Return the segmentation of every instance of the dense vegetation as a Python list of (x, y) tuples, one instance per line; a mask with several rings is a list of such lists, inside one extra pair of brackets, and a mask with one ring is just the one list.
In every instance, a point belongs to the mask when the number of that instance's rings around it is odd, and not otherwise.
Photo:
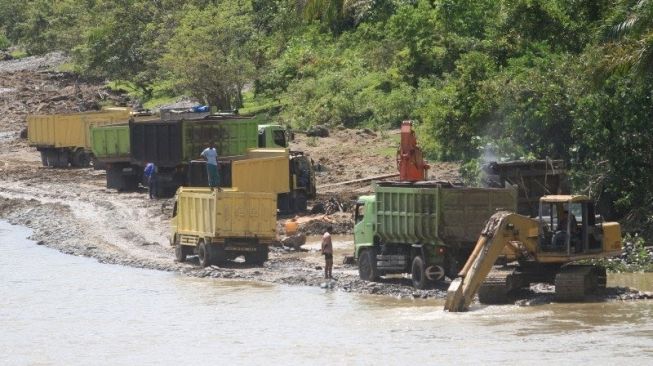
[(224, 108), (243, 106), (243, 90), (250, 90), (255, 97), (246, 101), (262, 107), (271, 117), (299, 128), (320, 124), (385, 128), (398, 125), (402, 119), (414, 119), (420, 123), (420, 140), (434, 159), (466, 161), (466, 172), (474, 172), (483, 157), (518, 158), (563, 158), (573, 166), (575, 189), (600, 199), (603, 213), (642, 230), (650, 239), (653, 226), (653, 12), (653, 0), (188, 0), (84, 0), (0, 0), (0, 47), (17, 44), (32, 55), (60, 49), (72, 54), (76, 70), (84, 76), (129, 82), (145, 100), (163, 94), (188, 94)]

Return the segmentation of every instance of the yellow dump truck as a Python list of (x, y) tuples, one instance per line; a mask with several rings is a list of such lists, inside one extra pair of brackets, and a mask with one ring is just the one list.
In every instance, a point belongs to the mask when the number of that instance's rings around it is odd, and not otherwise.
[(200, 264), (204, 267), (214, 264), (219, 264), (244, 254), (246, 263), (261, 264), (268, 259), (269, 245), (276, 241), (276, 195), (272, 193), (242, 192), (235, 189), (212, 190), (208, 188), (182, 187), (177, 190), (171, 223), (171, 243), (175, 248), (176, 259), (180, 262), (185, 261), (187, 256), (194, 254), (198, 255)]
[[(260, 148), (249, 150), (246, 155), (240, 155), (219, 160), (221, 186), (236, 188), (240, 191), (255, 192), (269, 192), (277, 194), (277, 208), (283, 214), (305, 211), (307, 207), (307, 201), (316, 197), (315, 175), (312, 160), (301, 152), (296, 152), (281, 148)], [(187, 181), (189, 186), (203, 186), (207, 185), (206, 166), (205, 161), (196, 160), (191, 162)]]
[(82, 167), (89, 166), (92, 159), (90, 131), (91, 126), (101, 125), (128, 121), (131, 112), (127, 107), (118, 109), (109, 109), (100, 111), (52, 115), (31, 115), (27, 117), (28, 142), (30, 146), (36, 147), (41, 154), (41, 158), (43, 166), (60, 167), (66, 167), (70, 165), (76, 167)]

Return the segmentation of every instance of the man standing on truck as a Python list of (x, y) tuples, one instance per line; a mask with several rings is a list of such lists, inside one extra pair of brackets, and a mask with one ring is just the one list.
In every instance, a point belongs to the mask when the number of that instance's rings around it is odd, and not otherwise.
[(325, 258), (325, 279), (332, 279), (333, 255), (333, 249), (331, 236), (330, 232), (334, 231), (333, 230), (332, 226), (329, 226), (323, 236), (321, 246), (321, 251)]
[(202, 151), (201, 157), (205, 159), (207, 163), (207, 168), (208, 184), (211, 189), (218, 187), (218, 191), (220, 191), (219, 184), (218, 156), (218, 154), (214, 142), (211, 142), (210, 146)]
[(147, 179), (148, 183), (149, 198), (152, 199), (156, 197), (157, 183), (157, 168), (155, 164), (150, 162), (146, 166), (144, 170), (144, 175)]

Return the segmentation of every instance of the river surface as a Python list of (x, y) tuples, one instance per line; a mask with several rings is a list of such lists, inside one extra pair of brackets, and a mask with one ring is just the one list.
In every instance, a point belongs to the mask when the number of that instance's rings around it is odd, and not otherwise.
[[(364, 296), (306, 287), (294, 287), (190, 278), (177, 274), (102, 264), (91, 259), (66, 255), (24, 239), (31, 233), (26, 229), (0, 222), (0, 365), (175, 365), (179, 364), (212, 365), (244, 364), (267, 365), (391, 365), (408, 364), (441, 365), (529, 364), (534, 365), (573, 364), (611, 365), (617, 363), (640, 365), (653, 365), (653, 301), (575, 304), (553, 304), (527, 307), (509, 306), (473, 307), (471, 312), (450, 314), (442, 311), (442, 302), (433, 300), (400, 300), (377, 296)], [(650, 275), (644, 275), (643, 281), (652, 284)]]

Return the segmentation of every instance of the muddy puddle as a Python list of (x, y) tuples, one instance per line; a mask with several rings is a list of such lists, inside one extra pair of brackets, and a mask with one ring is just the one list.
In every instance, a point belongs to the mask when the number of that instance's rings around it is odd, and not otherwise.
[[(381, 296), (357, 295), (311, 287), (296, 287), (187, 277), (179, 274), (97, 263), (92, 259), (63, 254), (25, 239), (31, 233), (26, 229), (0, 222), (0, 326), (3, 335), (0, 344), (0, 364), (79, 365), (139, 364), (144, 365), (201, 364), (412, 364), (547, 364), (560, 361), (564, 364), (636, 362), (645, 365), (653, 356), (653, 304), (649, 302), (612, 302), (577, 304), (551, 304), (539, 306), (474, 306), (470, 312), (450, 314), (443, 311), (439, 300), (402, 300)], [(653, 282), (651, 275), (620, 275), (609, 280), (644, 288)]]

